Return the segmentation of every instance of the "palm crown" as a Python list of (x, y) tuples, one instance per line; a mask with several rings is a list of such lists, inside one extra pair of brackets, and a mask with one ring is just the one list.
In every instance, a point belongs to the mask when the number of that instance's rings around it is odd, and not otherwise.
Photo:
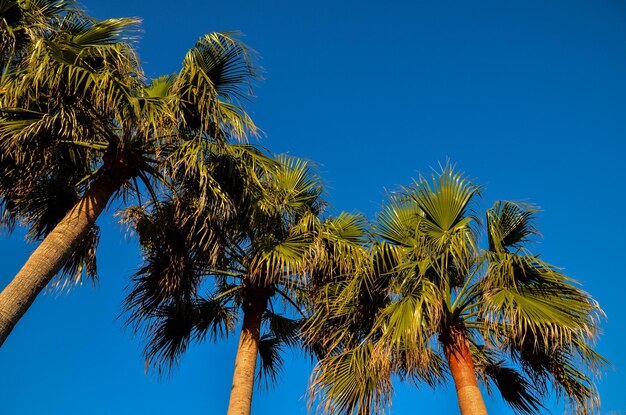
[[(536, 210), (527, 205), (511, 202), (497, 202), (487, 211), (485, 224), (488, 246), (480, 250), (479, 218), (472, 213), (472, 203), (481, 190), (448, 165), (430, 181), (422, 178), (393, 197), (378, 218), (375, 228), (379, 239), (372, 244), (370, 256), (362, 270), (341, 281), (328, 290), (309, 329), (310, 338), (328, 345), (328, 354), (316, 368), (312, 387), (327, 412), (367, 413), (387, 406), (392, 390), (391, 377), (394, 373), (406, 380), (433, 385), (443, 382), (448, 372), (454, 378), (462, 414), (486, 413), (476, 381), (496, 387), (516, 412), (532, 414), (542, 407), (540, 399), (553, 390), (581, 412), (592, 411), (599, 402), (590, 374), (607, 362), (590, 347), (597, 334), (597, 321), (603, 314), (598, 304), (571, 279), (529, 251), (527, 244), (537, 232), (533, 223)], [(359, 327), (349, 335), (328, 330), (342, 323)], [(349, 313), (355, 311), (370, 316), (359, 324)], [(330, 317), (321, 318), (321, 313), (330, 313)]]
[[(223, 213), (222, 209), (205, 209), (200, 216), (198, 207), (202, 193), (197, 187), (191, 189), (181, 186), (183, 191), (148, 210), (140, 207), (127, 209), (126, 218), (137, 232), (144, 250), (144, 265), (134, 278), (132, 288), (126, 303), (132, 321), (141, 327), (145, 322), (149, 339), (146, 355), (149, 362), (161, 367), (175, 363), (193, 337), (194, 328), (194, 304), (212, 302), (222, 310), (210, 319), (214, 327), (204, 325), (199, 338), (205, 337), (204, 330), (225, 334), (233, 329), (237, 310), (244, 307), (245, 300), (252, 301), (252, 291), (262, 304), (276, 296), (282, 297), (289, 303), (296, 305), (295, 296), (287, 294), (299, 286), (298, 273), (304, 271), (306, 265), (304, 260), (310, 248), (310, 239), (307, 233), (307, 224), (320, 210), (320, 189), (306, 163), (295, 159), (284, 159), (260, 176), (260, 183), (253, 184), (244, 182), (248, 169), (237, 170), (230, 159), (225, 158), (220, 162), (214, 162), (213, 169), (218, 170), (227, 164), (232, 182), (222, 186), (222, 190), (235, 205), (237, 212), (235, 216)], [(170, 338), (158, 327), (183, 321), (187, 321), (179, 335)], [(188, 316), (167, 316), (166, 309), (170, 312), (191, 312)], [(215, 207), (219, 203), (208, 203)]]

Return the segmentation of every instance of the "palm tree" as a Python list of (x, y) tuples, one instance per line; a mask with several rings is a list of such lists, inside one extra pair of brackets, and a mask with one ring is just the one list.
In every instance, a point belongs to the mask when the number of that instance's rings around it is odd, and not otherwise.
[[(205, 191), (209, 192), (217, 186), (204, 172), (208, 153), (214, 151), (229, 152), (227, 141), (233, 137), (243, 139), (247, 131), (254, 131), (254, 125), (237, 103), (248, 96), (248, 89), (255, 72), (247, 48), (229, 33), (213, 33), (205, 36), (186, 54), (181, 73), (145, 82), (130, 42), (137, 21), (132, 19), (114, 19), (96, 21), (86, 16), (78, 9), (65, 7), (68, 2), (5, 2), (1, 5), (16, 3), (21, 13), (28, 4), (54, 4), (46, 20), (50, 25), (44, 30), (23, 30), (26, 41), (21, 41), (20, 58), (5, 58), (0, 89), (0, 166), (2, 170), (0, 192), (3, 224), (11, 227), (17, 220), (30, 228), (30, 237), (43, 240), (23, 267), (0, 295), (0, 346), (39, 293), (62, 268), (80, 274), (82, 260), (92, 258), (97, 235), (95, 221), (114, 195), (144, 188), (156, 198), (154, 180), (162, 181), (168, 175), (194, 175), (202, 180)], [(233, 155), (245, 153), (248, 147), (242, 145), (232, 151)], [(3, 54), (16, 55), (3, 49)]]
[[(308, 331), (309, 337), (328, 346), (328, 354), (315, 369), (312, 388), (326, 412), (367, 414), (382, 409), (388, 404), (392, 391), (391, 376), (395, 374), (404, 380), (436, 386), (450, 374), (455, 384), (460, 410), (463, 415), (487, 414), (478, 383), (496, 388), (517, 413), (534, 414), (543, 407), (541, 399), (553, 391), (582, 413), (592, 412), (598, 407), (599, 398), (590, 375), (607, 363), (590, 345), (598, 334), (598, 321), (603, 314), (598, 304), (571, 279), (529, 251), (527, 245), (537, 232), (533, 224), (536, 210), (530, 205), (499, 200), (487, 211), (485, 224), (488, 247), (480, 249), (479, 218), (472, 214), (471, 206), (481, 190), (448, 165), (430, 181), (423, 177), (391, 198), (389, 205), (379, 215), (375, 230), (380, 239), (372, 245), (368, 267), (335, 285), (318, 305)], [(342, 322), (357, 328), (349, 333), (334, 331)], [(357, 321), (348, 313), (355, 309), (362, 316)]]
[(320, 270), (331, 255), (329, 248), (320, 256), (321, 247), (339, 246), (338, 239), (345, 239), (345, 246), (359, 239), (359, 217), (348, 215), (322, 221), (318, 219), (323, 207), (319, 182), (306, 162), (297, 159), (281, 157), (278, 165), (262, 174), (258, 183), (233, 183), (231, 187), (252, 186), (250, 191), (234, 191), (223, 185), (224, 191), (249, 195), (236, 201), (236, 215), (224, 218), (219, 210), (205, 211), (200, 216), (195, 206), (200, 203), (198, 191), (183, 186), (176, 187), (185, 191), (149, 212), (139, 208), (128, 210), (128, 217), (136, 230), (144, 250), (144, 265), (133, 279), (131, 291), (126, 302), (130, 322), (148, 337), (144, 355), (149, 365), (162, 370), (176, 364), (192, 340), (200, 341), (207, 337), (214, 340), (233, 331), (238, 314), (242, 321), (228, 412), (232, 414), (250, 414), (257, 356), (261, 359), (260, 372), (275, 379), (282, 346), (295, 346), (305, 303), (305, 283), (314, 269)]

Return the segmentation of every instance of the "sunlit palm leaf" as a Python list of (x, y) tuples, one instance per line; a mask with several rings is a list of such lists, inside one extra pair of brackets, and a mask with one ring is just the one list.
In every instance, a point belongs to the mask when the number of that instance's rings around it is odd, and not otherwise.
[(350, 414), (365, 415), (373, 413), (379, 413), (389, 406), (389, 401), (393, 391), (389, 375), (386, 371), (389, 365), (382, 365), (380, 361), (372, 358), (373, 348), (372, 343), (365, 343), (344, 352), (326, 357), (315, 367), (312, 377), (311, 388), (312, 392), (311, 403), (316, 399), (318, 407), (326, 413), (333, 414)]
[(436, 286), (425, 279), (421, 279), (420, 284), (415, 285), (411, 294), (405, 295), (380, 310), (374, 329), (380, 331), (380, 334), (374, 334), (378, 340), (375, 349), (379, 349), (383, 353), (398, 354), (409, 370), (426, 370), (431, 364), (430, 338), (436, 333), (440, 325), (440, 321), (443, 312), (440, 301), (440, 294)]
[(214, 140), (224, 140), (224, 132), (230, 130), (237, 138), (244, 138), (247, 131), (255, 133), (256, 129), (247, 114), (238, 107), (230, 105), (251, 96), (250, 82), (256, 75), (256, 70), (253, 65), (247, 47), (229, 33), (212, 33), (201, 38), (196, 45), (187, 54), (183, 62), (183, 67), (174, 85), (174, 90), (179, 97), (183, 124), (192, 131), (204, 131)]
[(420, 236), (418, 232), (419, 225), (424, 216), (423, 211), (414, 203), (405, 203), (399, 202), (396, 204), (385, 206), (382, 212), (377, 216), (377, 230), (380, 236), (391, 243), (411, 248), (416, 248), (419, 242)]
[(407, 189), (407, 198), (414, 201), (419, 208), (424, 212), (424, 220), (420, 222), (420, 229), (428, 238), (430, 243), (439, 251), (446, 249), (450, 250), (459, 257), (467, 255), (475, 246), (470, 226), (474, 218), (469, 214), (470, 202), (479, 194), (480, 188), (474, 185), (461, 173), (455, 171), (454, 166), (447, 164), (439, 174), (434, 174), (431, 181), (423, 177), (415, 183), (415, 187)]

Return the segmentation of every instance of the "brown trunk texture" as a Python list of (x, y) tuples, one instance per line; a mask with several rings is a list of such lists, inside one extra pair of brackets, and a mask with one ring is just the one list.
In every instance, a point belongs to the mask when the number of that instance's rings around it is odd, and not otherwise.
[(102, 175), (94, 181), (91, 187), (80, 200), (45, 238), (30, 256), (28, 260), (14, 278), (4, 289), (0, 294), (0, 347), (17, 323), (43, 289), (60, 270), (71, 255), (77, 245), (83, 239), (107, 204), (111, 196), (120, 186), (117, 182), (106, 175)]
[(455, 384), (461, 415), (487, 415), (486, 408), (477, 381), (475, 374), (475, 369), (468, 345), (467, 337), (464, 328), (452, 326), (443, 338), (445, 355)]
[(236, 360), (228, 410), (227, 415), (249, 415), (251, 412), (251, 408), (257, 357), (258, 353), (261, 326), (263, 314), (267, 306), (268, 296), (265, 289), (259, 288), (252, 288), (248, 287), (246, 291), (243, 309), (244, 316)]

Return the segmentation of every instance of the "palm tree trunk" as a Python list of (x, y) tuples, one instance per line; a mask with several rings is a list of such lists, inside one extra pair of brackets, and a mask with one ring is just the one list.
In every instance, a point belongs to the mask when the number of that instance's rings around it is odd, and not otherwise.
[(464, 327), (455, 325), (449, 328), (447, 333), (442, 336), (442, 341), (444, 346), (444, 350), (455, 385), (461, 415), (487, 415), (486, 408), (477, 381), (475, 374), (475, 369), (468, 345), (468, 341)]
[(121, 187), (121, 181), (103, 173), (92, 184), (90, 188), (80, 200), (44, 239), (31, 255), (27, 261), (11, 282), (4, 289), (0, 294), (0, 347), (17, 323), (34, 301), (38, 295), (63, 266), (94, 224), (97, 218), (106, 206), (113, 193)]
[(264, 289), (248, 287), (245, 294), (246, 299), (242, 308), (244, 316), (242, 329), (237, 354), (228, 410), (227, 415), (249, 415), (251, 412), (251, 407), (257, 358), (259, 345), (262, 316), (267, 306), (268, 296)]

